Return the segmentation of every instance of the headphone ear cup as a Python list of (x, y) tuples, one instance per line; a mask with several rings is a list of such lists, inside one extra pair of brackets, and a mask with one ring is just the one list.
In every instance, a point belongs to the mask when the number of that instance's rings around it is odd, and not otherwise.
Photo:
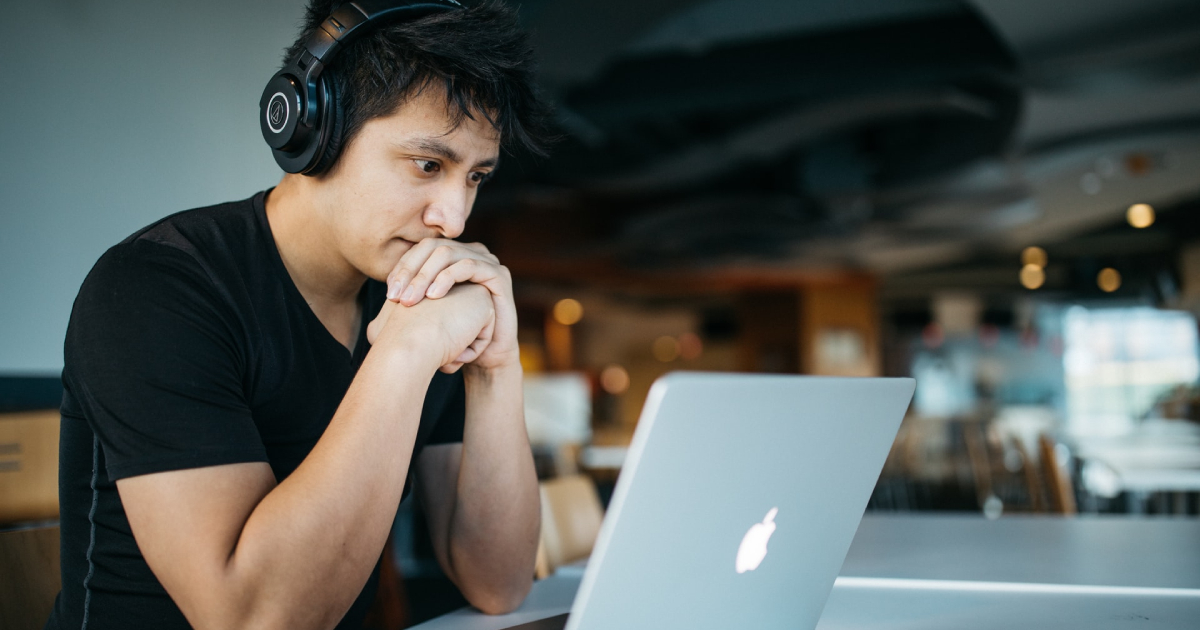
[(305, 171), (305, 174), (315, 176), (328, 171), (336, 161), (341, 151), (343, 140), (344, 118), (342, 107), (336, 89), (336, 84), (325, 75), (321, 77), (321, 91), (323, 95), (325, 119), (321, 121), (321, 144), (316, 153), (314, 163), (311, 169)]

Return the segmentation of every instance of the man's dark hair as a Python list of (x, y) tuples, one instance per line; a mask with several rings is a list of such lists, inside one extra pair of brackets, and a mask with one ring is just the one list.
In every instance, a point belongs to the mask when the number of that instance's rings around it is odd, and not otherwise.
[[(534, 82), (533, 50), (526, 33), (519, 27), (515, 11), (495, 0), (483, 0), (465, 9), (435, 13), (415, 20), (391, 22), (373, 29), (340, 51), (323, 73), (337, 90), (344, 117), (342, 134), (329, 140), (334, 150), (347, 146), (368, 120), (390, 114), (412, 97), (426, 89), (443, 89), (451, 122), (456, 128), (466, 118), (484, 117), (499, 133), (502, 145), (508, 150), (520, 147), (542, 156), (549, 141), (549, 106), (540, 96)], [(285, 62), (299, 52), (307, 36), (316, 30), (341, 2), (329, 0), (310, 1), (299, 38), (286, 52)]]

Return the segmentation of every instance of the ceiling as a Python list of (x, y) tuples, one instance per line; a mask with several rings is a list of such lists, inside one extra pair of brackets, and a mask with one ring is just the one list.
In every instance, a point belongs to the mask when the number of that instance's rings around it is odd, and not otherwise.
[[(1168, 214), (1200, 196), (1200, 4), (1192, 0), (719, 0), (703, 2), (679, 0), (524, 0), (520, 10), (541, 56), (542, 82), (557, 105), (563, 138), (548, 161), (516, 155), (480, 202), (478, 232), (514, 249), (526, 270), (550, 275), (575, 268), (646, 270), (752, 265), (777, 268), (858, 270), (896, 279), (933, 271), (1005, 264), (1024, 245), (1053, 246), (1120, 227), (1125, 207), (1146, 201)], [(1144, 239), (1147, 250), (1161, 251), (1164, 242)]]

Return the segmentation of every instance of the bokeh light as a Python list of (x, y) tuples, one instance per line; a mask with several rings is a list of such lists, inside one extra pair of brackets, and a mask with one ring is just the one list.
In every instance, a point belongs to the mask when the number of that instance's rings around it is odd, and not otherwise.
[(1026, 247), (1022, 252), (1021, 257), (1021, 265), (1034, 265), (1038, 267), (1043, 268), (1047, 265), (1048, 257), (1044, 249), (1036, 246)]
[(574, 299), (567, 298), (561, 300), (556, 303), (553, 309), (553, 317), (558, 323), (569, 326), (579, 322), (583, 315), (583, 308), (580, 302)]
[(1021, 270), (1019, 276), (1020, 282), (1026, 289), (1035, 290), (1043, 286), (1045, 279), (1045, 273), (1042, 267), (1034, 264), (1026, 264)]
[(1112, 268), (1104, 268), (1099, 273), (1097, 277), (1097, 283), (1100, 289), (1105, 292), (1110, 293), (1114, 292), (1120, 288), (1121, 284), (1121, 276), (1119, 272)]
[(1129, 207), (1126, 216), (1128, 223), (1135, 228), (1141, 229), (1151, 226), (1155, 220), (1155, 212), (1151, 205), (1140, 203)]
[(600, 383), (603, 390), (609, 394), (618, 395), (626, 391), (630, 384), (630, 377), (628, 372), (624, 367), (614, 364), (606, 367), (600, 374)]

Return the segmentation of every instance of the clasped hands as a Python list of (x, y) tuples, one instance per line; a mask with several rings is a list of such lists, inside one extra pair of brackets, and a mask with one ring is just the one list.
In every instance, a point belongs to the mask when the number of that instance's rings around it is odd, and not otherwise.
[(440, 371), (452, 373), (467, 364), (486, 370), (518, 365), (517, 321), (510, 273), (484, 245), (477, 243), (462, 243), (448, 239), (428, 238), (416, 244), (402, 256), (387, 278), (388, 299), (368, 328), (368, 341), (373, 345), (393, 324), (434, 323), (430, 328), (441, 356)]

